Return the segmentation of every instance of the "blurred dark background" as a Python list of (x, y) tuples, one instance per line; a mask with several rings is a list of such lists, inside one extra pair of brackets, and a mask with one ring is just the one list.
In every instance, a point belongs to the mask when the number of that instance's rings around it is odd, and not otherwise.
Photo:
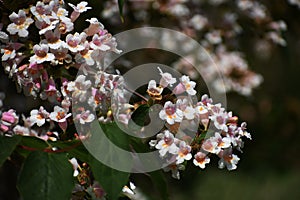
[[(240, 159), (237, 171), (217, 170), (217, 160), (215, 160), (204, 170), (191, 169), (186, 171), (179, 182), (168, 177), (171, 197), (175, 200), (192, 199), (293, 199), (300, 199), (300, 161), (299, 157), (300, 147), (300, 77), (300, 9), (290, 5), (284, 0), (268, 1), (263, 1), (275, 20), (283, 19), (287, 24), (288, 30), (283, 34), (287, 42), (287, 47), (274, 46), (270, 55), (263, 57), (257, 53), (253, 45), (252, 36), (246, 34), (242, 37), (240, 50), (244, 52), (251, 69), (263, 76), (264, 81), (260, 87), (256, 89), (251, 97), (246, 97), (233, 93), (227, 94), (228, 109), (239, 115), (241, 120), (248, 122), (248, 131), (252, 133), (253, 141), (245, 141), (244, 153), (239, 155)], [(7, 97), (4, 102), (6, 108), (14, 108), (20, 113), (29, 111), (40, 102), (17, 93), (13, 82), (8, 79), (1, 68), (0, 83), (0, 91), (5, 92)], [(0, 200), (17, 199), (17, 193), (15, 186), (18, 169), (8, 160), (0, 170)], [(108, 19), (101, 20), (100, 11), (103, 5), (100, 1), (91, 1), (90, 5), (94, 8), (91, 15), (98, 16), (108, 30), (114, 34), (139, 25), (129, 24), (130, 14), (125, 16), (125, 23), (120, 23), (117, 27), (109, 24)], [(143, 182), (143, 175), (137, 180), (136, 185), (147, 189), (147, 181)], [(114, 16), (119, 21), (118, 16)]]

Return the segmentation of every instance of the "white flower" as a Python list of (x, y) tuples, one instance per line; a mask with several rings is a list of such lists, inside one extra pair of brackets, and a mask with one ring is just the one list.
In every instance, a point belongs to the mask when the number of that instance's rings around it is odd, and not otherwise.
[(179, 147), (178, 156), (176, 158), (176, 164), (178, 164), (182, 163), (186, 160), (190, 160), (192, 157), (191, 153), (189, 152), (191, 152), (191, 148), (190, 146), (185, 143), (187, 142), (181, 141), (180, 140)]
[(14, 12), (9, 16), (10, 20), (14, 23), (9, 24), (7, 28), (7, 30), (10, 34), (14, 34), (18, 33), (19, 37), (27, 37), (29, 33), (27, 30), (27, 29), (34, 21), (33, 19), (26, 17), (26, 14), (24, 10), (19, 10), (18, 14), (17, 14)]
[(76, 6), (70, 3), (67, 4), (72, 7), (74, 10), (75, 11), (81, 13), (85, 12), (89, 9), (91, 9), (91, 7), (87, 7), (88, 3), (84, 1), (83, 1), (78, 4)]
[(215, 142), (217, 141), (211, 139), (211, 138), (205, 140), (204, 141), (201, 147), (202, 147), (203, 150), (207, 152), (217, 154), (215, 153), (219, 152), (217, 146), (218, 148), (218, 142)]
[(208, 22), (207, 18), (204, 17), (198, 14), (196, 15), (195, 15), (190, 19), (189, 24), (195, 29), (199, 31), (203, 29), (207, 24)]
[(136, 187), (131, 181), (129, 184), (129, 187), (125, 185), (122, 189), (122, 190), (123, 193), (127, 193), (133, 195), (135, 194), (134, 189), (135, 191)]
[(79, 173), (78, 168), (78, 163), (76, 158), (73, 158), (68, 161), (72, 164), (74, 171), (73, 175), (74, 177), (78, 176)]
[(184, 85), (186, 92), (190, 95), (194, 95), (196, 94), (196, 90), (194, 90), (194, 89), (196, 85), (197, 84), (193, 81), (190, 81), (189, 77), (185, 75), (183, 75), (180, 79), (182, 84)]
[(158, 67), (157, 67), (159, 71), (161, 76), (162, 76), (160, 80), (160, 86), (164, 88), (168, 86), (168, 85), (173, 86), (174, 83), (176, 83), (176, 78), (173, 78), (171, 74), (169, 73), (165, 73), (167, 72), (163, 73), (162, 70)]
[(210, 158), (206, 156), (206, 154), (201, 152), (197, 152), (199, 153), (195, 154), (193, 162), (195, 166), (199, 166), (200, 168), (204, 169), (206, 164), (208, 164), (210, 162)]
[(67, 111), (65, 109), (58, 106), (55, 106), (54, 109), (54, 111), (50, 113), (49, 118), (54, 121), (59, 122), (66, 122), (66, 119), (71, 116), (71, 113), (67, 114)]
[(174, 144), (175, 140), (177, 140), (172, 133), (167, 130), (165, 131), (164, 132), (164, 136), (155, 146), (156, 149), (159, 149), (160, 156), (163, 157), (165, 156), (168, 151), (170, 154), (174, 154), (174, 155), (178, 153), (179, 148)]
[(195, 115), (194, 116), (195, 112), (195, 109), (193, 107), (189, 106), (187, 106), (185, 110), (184, 109), (183, 113), (186, 119), (190, 120), (194, 119)]
[(240, 159), (239, 157), (233, 154), (232, 155), (232, 150), (231, 148), (227, 148), (229, 149), (222, 150), (219, 155), (220, 159), (221, 158), (218, 163), (220, 169), (224, 168), (226, 166), (228, 170), (235, 170), (237, 168), (237, 164)]
[(35, 44), (33, 48), (35, 55), (31, 56), (29, 60), (30, 63), (35, 63), (40, 64), (46, 61), (51, 61), (55, 59), (55, 58), (54, 54), (50, 53), (48, 53), (49, 49), (48, 45), (44, 44), (39, 45)]
[(217, 154), (222, 150), (220, 149), (224, 148), (222, 149), (227, 148), (231, 146), (231, 141), (233, 140), (229, 137), (223, 137), (219, 134), (221, 133), (216, 132), (214, 137), (211, 137), (210, 140), (217, 142), (217, 146), (215, 150), (215, 153)]
[(79, 119), (79, 122), (82, 124), (88, 123), (92, 122), (95, 118), (95, 117), (92, 113), (91, 114), (89, 110), (83, 112), (82, 113), (77, 115), (76, 118), (77, 119)]
[(163, 111), (162, 109), (159, 113), (159, 117), (163, 120), (166, 120), (168, 124), (172, 125), (176, 122), (181, 122), (183, 118), (183, 114), (181, 110), (176, 108), (176, 105), (171, 102), (172, 101), (167, 101), (164, 106)]
[(222, 42), (221, 33), (219, 30), (215, 30), (211, 32), (210, 32), (205, 35), (205, 37), (208, 41), (210, 43), (214, 45), (218, 44)]
[(97, 34), (95, 34), (92, 39), (91, 44), (90, 42), (90, 47), (95, 50), (97, 50), (97, 49), (102, 51), (106, 51), (111, 49), (111, 47), (110, 46), (105, 43), (107, 43), (106, 39), (106, 35), (100, 36)]
[(84, 46), (82, 45), (81, 44), (82, 38), (83, 38), (85, 33), (82, 33), (80, 34), (76, 32), (74, 35), (70, 34), (69, 33), (66, 37), (66, 42), (67, 46), (71, 52), (76, 53), (76, 52), (84, 50)]
[(30, 112), (30, 120), (32, 123), (32, 125), (36, 123), (37, 125), (37, 126), (41, 127), (44, 123), (45, 124), (46, 119), (48, 118), (49, 114), (43, 107), (42, 105), (38, 110), (35, 109)]

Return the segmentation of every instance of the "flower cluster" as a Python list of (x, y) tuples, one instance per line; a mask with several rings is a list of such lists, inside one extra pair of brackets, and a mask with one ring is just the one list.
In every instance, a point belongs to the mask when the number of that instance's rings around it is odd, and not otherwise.
[[(211, 67), (212, 63), (203, 62), (199, 62), (199, 58), (203, 56), (201, 53), (189, 50), (192, 45), (187, 41), (182, 41), (179, 48), (186, 53), (185, 57), (174, 62), (173, 65), (176, 69), (194, 79), (199, 78), (199, 74), (194, 67), (205, 66), (200, 69), (201, 77), (205, 76), (207, 81), (211, 82), (220, 93), (231, 91), (247, 96), (251, 94), (253, 89), (259, 86), (263, 80), (260, 75), (250, 70), (247, 63), (247, 57), (240, 51), (236, 49), (241, 49), (239, 45), (239, 38), (246, 30), (249, 34), (249, 27), (255, 31), (250, 33), (254, 44), (253, 47), (258, 56), (264, 58), (271, 55), (272, 49), (277, 44), (284, 47), (287, 44), (282, 35), (288, 28), (283, 20), (274, 21), (267, 7), (259, 1), (251, 0), (239, 0), (235, 1), (223, 0), (201, 0), (197, 1), (175, 0), (169, 0), (165, 1), (140, 1), (133, 4), (127, 4), (124, 8), (124, 13), (133, 11), (136, 22), (137, 21), (147, 22), (149, 26), (160, 26), (180, 31), (190, 36), (203, 46), (207, 52), (211, 55), (214, 62), (219, 67)], [(115, 8), (116, 1), (112, 2), (110, 1), (106, 3), (106, 8), (101, 15), (113, 24), (119, 23), (112, 16), (118, 12)], [(174, 45), (174, 39), (167, 34), (158, 36), (160, 43), (156, 46), (163, 47), (169, 47)], [(224, 87), (220, 90), (220, 81), (215, 75), (222, 72), (224, 79)], [(297, 4), (298, 0), (287, 0), (292, 4)], [(242, 67), (236, 62), (241, 62), (244, 66)], [(156, 24), (163, 20), (163, 24)], [(218, 9), (217, 14), (213, 11)], [(168, 23), (164, 23), (166, 19)], [(259, 33), (255, 30), (259, 29)]]
[[(31, 5), (28, 9), (21, 9), (17, 13), (13, 12), (9, 17), (10, 23), (6, 28), (7, 33), (3, 31), (0, 32), (1, 40), (2, 65), (11, 78), (15, 80), (19, 90), (23, 90), (24, 94), (39, 97), (43, 100), (47, 100), (56, 105), (51, 113), (47, 111), (42, 107), (32, 110), (28, 118), (24, 117), (21, 121), (24, 125), (17, 125), (18, 118), (12, 116), (17, 116), (13, 110), (2, 113), (1, 132), (6, 133), (15, 130), (18, 134), (27, 135), (33, 135), (48, 140), (47, 135), (53, 135), (50, 129), (54, 129), (57, 124), (64, 133), (69, 125), (78, 120), (80, 124), (89, 123), (94, 120), (96, 116), (92, 114), (92, 110), (97, 108), (102, 110), (102, 115), (106, 117), (106, 113), (108, 110), (108, 100), (118, 79), (118, 75), (108, 74), (101, 70), (101, 63), (107, 52), (121, 53), (117, 48), (117, 44), (115, 39), (96, 18), (87, 19), (88, 27), (82, 32), (74, 32), (74, 23), (81, 13), (88, 11), (92, 7), (88, 7), (87, 2), (82, 2), (76, 5), (70, 3), (71, 13), (63, 2), (56, 0), (46, 1), (38, 1), (35, 5)], [(76, 107), (76, 115), (73, 120), (71, 116), (72, 101), (81, 103), (88, 102), (90, 108)], [(75, 74), (73, 73), (80, 68), (84, 74), (77, 77), (76, 81), (72, 81)], [(91, 74), (94, 79), (94, 87), (85, 77)], [(47, 127), (48, 131), (40, 129), (36, 132), (36, 127)], [(95, 69), (99, 70), (95, 75)], [(29, 27), (32, 32), (28, 33)], [(86, 93), (90, 90), (91, 94)]]
[[(239, 157), (233, 153), (233, 149), (241, 150), (243, 146), (243, 136), (251, 140), (251, 135), (246, 130), (246, 123), (244, 122), (238, 125), (238, 118), (231, 113), (233, 112), (228, 112), (219, 104), (214, 104), (212, 99), (205, 95), (202, 96), (200, 101), (194, 103), (190, 100), (190, 96), (197, 93), (191, 91), (195, 86), (195, 82), (189, 80), (185, 75), (178, 79), (181, 81), (174, 87), (172, 95), (187, 93), (187, 96), (174, 96), (171, 101), (166, 99), (171, 97), (167, 96), (160, 97), (158, 101), (164, 105), (163, 109), (159, 113), (159, 118), (166, 122), (165, 128), (161, 133), (157, 134), (156, 139), (149, 142), (150, 146), (156, 148), (159, 152), (160, 156), (166, 161), (172, 171), (173, 177), (179, 179), (179, 174), (178, 169), (183, 170), (185, 165), (186, 161), (193, 159), (194, 165), (204, 169), (206, 164), (210, 162), (210, 156), (215, 154), (220, 158), (219, 163), (219, 168), (223, 168), (226, 166), (228, 170), (233, 170), (237, 168)], [(160, 82), (168, 83), (166, 85), (175, 84), (176, 80), (168, 73), (168, 78), (169, 82), (167, 82), (164, 73)], [(158, 85), (154, 85), (153, 80), (151, 80), (148, 87), (154, 88), (154, 87), (162, 89), (167, 86)]]

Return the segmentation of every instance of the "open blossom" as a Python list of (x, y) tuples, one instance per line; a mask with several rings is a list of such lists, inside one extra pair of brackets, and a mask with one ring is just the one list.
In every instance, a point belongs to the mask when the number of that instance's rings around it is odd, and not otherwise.
[(162, 109), (159, 113), (159, 117), (163, 120), (166, 120), (168, 124), (172, 125), (173, 124), (176, 122), (181, 122), (183, 118), (183, 114), (181, 110), (179, 109), (177, 109), (176, 105), (169, 101), (167, 101), (164, 106), (163, 111)]
[(27, 37), (29, 33), (27, 30), (28, 27), (34, 22), (33, 19), (26, 17), (26, 14), (24, 10), (19, 10), (18, 14), (14, 12), (10, 15), (9, 16), (10, 20), (14, 23), (9, 24), (7, 28), (7, 30), (10, 34), (14, 34), (19, 33), (17, 34), (21, 37)]
[(195, 166), (199, 166), (200, 168), (204, 169), (206, 164), (208, 164), (210, 162), (210, 158), (206, 156), (208, 155), (206, 154), (201, 152), (197, 152), (199, 153), (195, 154), (193, 162)]
[(71, 52), (76, 53), (76, 52), (84, 50), (84, 46), (82, 45), (81, 44), (82, 39), (85, 38), (86, 34), (84, 33), (79, 34), (79, 33), (76, 32), (74, 35), (70, 34), (69, 33), (66, 37), (66, 42), (67, 46)]
[(89, 49), (89, 45), (88, 41), (84, 41), (86, 42), (82, 45), (86, 48), (85, 49), (76, 54), (75, 59), (76, 63), (83, 65), (86, 65), (84, 64), (91, 66), (95, 64), (95, 60), (92, 58), (95, 57), (98, 55), (97, 52), (98, 51), (91, 50)]
[(57, 122), (58, 122), (58, 124), (63, 131), (65, 131), (67, 127), (67, 121), (66, 121), (68, 117), (69, 117), (73, 114), (69, 113), (67, 115), (67, 110), (65, 110), (65, 109), (58, 106), (55, 106), (54, 109), (54, 111), (50, 113), (49, 118), (54, 121)]
[(215, 153), (218, 154), (221, 150), (222, 149), (227, 148), (231, 146), (231, 138), (227, 137), (221, 137), (220, 133), (216, 132), (214, 136), (215, 137), (211, 137), (210, 140), (217, 142), (217, 147), (216, 145)]
[(2, 57), (2, 59), (0, 60), (5, 61), (10, 60), (14, 58), (15, 58), (16, 54), (16, 53), (15, 49), (5, 48), (1, 48), (1, 54), (3, 54)]
[(215, 30), (211, 32), (210, 32), (205, 35), (206, 40), (210, 43), (214, 45), (218, 44), (222, 42), (221, 33), (219, 30)]
[(83, 111), (81, 114), (77, 114), (76, 116), (76, 120), (77, 118), (81, 124), (89, 123), (93, 121), (95, 118), (94, 114), (90, 113), (90, 112), (88, 109), (87, 111)]
[(71, 92), (72, 92), (72, 96), (74, 99), (72, 100), (77, 100), (77, 99), (81, 102), (85, 101), (88, 97), (87, 94), (86, 96), (88, 90), (91, 86), (91, 81), (89, 80), (85, 80), (86, 78), (87, 77), (83, 75), (79, 75), (76, 79), (77, 80), (68, 83), (67, 90)]
[(46, 33), (48, 31), (55, 29), (57, 25), (59, 22), (59, 20), (52, 20), (54, 21), (50, 21), (50, 23), (46, 23), (45, 21), (35, 21), (35, 24), (38, 29), (40, 29), (39, 32), (40, 35), (42, 35)]
[(155, 148), (158, 149), (159, 149), (160, 156), (164, 157), (166, 154), (168, 152), (172, 154), (177, 154), (179, 148), (176, 146), (175, 141), (177, 140), (172, 133), (167, 130), (164, 132), (163, 138), (156, 144)]
[(194, 95), (196, 94), (196, 90), (194, 90), (194, 89), (196, 85), (197, 84), (193, 81), (190, 81), (190, 78), (188, 76), (184, 75), (180, 78), (180, 80), (181, 82), (174, 88), (173, 93), (176, 94), (180, 94), (184, 92), (186, 92), (190, 95)]
[(147, 93), (152, 97), (158, 100), (162, 99), (161, 98), (161, 93), (163, 92), (163, 88), (158, 86), (158, 88), (155, 80), (150, 80), (148, 84), (148, 86)]
[(219, 163), (218, 161), (219, 167), (221, 169), (225, 167), (226, 166), (228, 170), (235, 170), (237, 168), (237, 164), (240, 159), (239, 157), (233, 154), (232, 153), (232, 149), (230, 148), (226, 148), (228, 149), (223, 150), (218, 154), (220, 158)]
[(37, 20), (41, 21), (45, 21), (46, 23), (50, 24), (50, 17), (52, 10), (51, 11), (51, 6), (49, 5), (45, 5), (43, 2), (39, 1), (38, 1), (36, 5), (37, 6), (31, 6), (30, 9), (31, 13), (37, 18)]
[(171, 74), (166, 72), (164, 73), (158, 66), (158, 69), (160, 73), (161, 77), (160, 82), (160, 86), (162, 86), (164, 88), (168, 86), (168, 85), (173, 86), (174, 83), (176, 83), (176, 78), (173, 78)]
[(176, 164), (178, 164), (182, 163), (186, 160), (190, 160), (192, 157), (191, 153), (189, 152), (191, 152), (191, 148), (190, 146), (185, 143), (187, 142), (181, 141), (180, 141), (179, 145), (178, 156), (176, 158)]
[(42, 43), (44, 42), (48, 44), (47, 45), (51, 48), (49, 49), (59, 49), (61, 47), (65, 46), (65, 45), (64, 41), (60, 40), (60, 33), (58, 29), (55, 29), (53, 33), (53, 31), (47, 31), (45, 34), (45, 36), (46, 40), (43, 40)]
[(203, 150), (210, 153), (214, 153), (214, 154), (218, 152), (218, 142), (210, 138), (205, 140), (204, 141), (201, 147), (202, 147)]
[(38, 45), (37, 43), (33, 48), (35, 55), (31, 56), (29, 60), (30, 63), (35, 63), (40, 64), (47, 61), (51, 61), (55, 59), (55, 58), (54, 54), (48, 52), (49, 50), (49, 49), (48, 45), (44, 44)]
[(83, 1), (78, 4), (76, 6), (70, 3), (67, 4), (72, 7), (74, 9), (71, 15), (71, 18), (72, 22), (73, 22), (81, 15), (79, 14), (85, 12), (90, 9), (91, 9), (91, 7), (87, 7), (87, 5), (88, 3), (84, 1)]
[(92, 8), (87, 6), (88, 4), (87, 2), (83, 1), (78, 4), (76, 6), (70, 3), (67, 4), (72, 7), (74, 10), (75, 11), (81, 13), (85, 12), (89, 9), (90, 9)]
[(37, 124), (40, 128), (40, 126), (44, 125), (46, 120), (49, 116), (49, 114), (43, 107), (42, 105), (38, 110), (35, 109), (30, 112), (30, 118), (29, 118), (32, 124), (30, 125)]
[(97, 49), (102, 51), (106, 51), (111, 49), (109, 45), (105, 44), (107, 43), (106, 39), (106, 35), (101, 36), (97, 34), (95, 34), (92, 39), (91, 44), (90, 42), (90, 47), (95, 50), (97, 50)]

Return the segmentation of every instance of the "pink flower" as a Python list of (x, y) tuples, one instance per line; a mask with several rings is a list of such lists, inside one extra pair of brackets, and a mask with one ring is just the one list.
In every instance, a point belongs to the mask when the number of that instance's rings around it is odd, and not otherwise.
[(5, 123), (13, 124), (17, 123), (18, 119), (18, 118), (14, 110), (11, 109), (11, 110), (2, 113), (2, 117), (1, 118), (2, 122), (7, 122)]
[(89, 36), (92, 36), (101, 32), (104, 31), (104, 27), (102, 23), (99, 22), (97, 18), (93, 18), (85, 20), (90, 23), (89, 27), (83, 31)]
[(60, 92), (56, 89), (56, 86), (54, 80), (51, 78), (50, 78), (47, 84), (46, 88), (40, 95), (41, 99), (46, 100), (44, 99), (48, 99), (50, 102), (54, 102), (58, 100), (56, 99), (61, 96)]

